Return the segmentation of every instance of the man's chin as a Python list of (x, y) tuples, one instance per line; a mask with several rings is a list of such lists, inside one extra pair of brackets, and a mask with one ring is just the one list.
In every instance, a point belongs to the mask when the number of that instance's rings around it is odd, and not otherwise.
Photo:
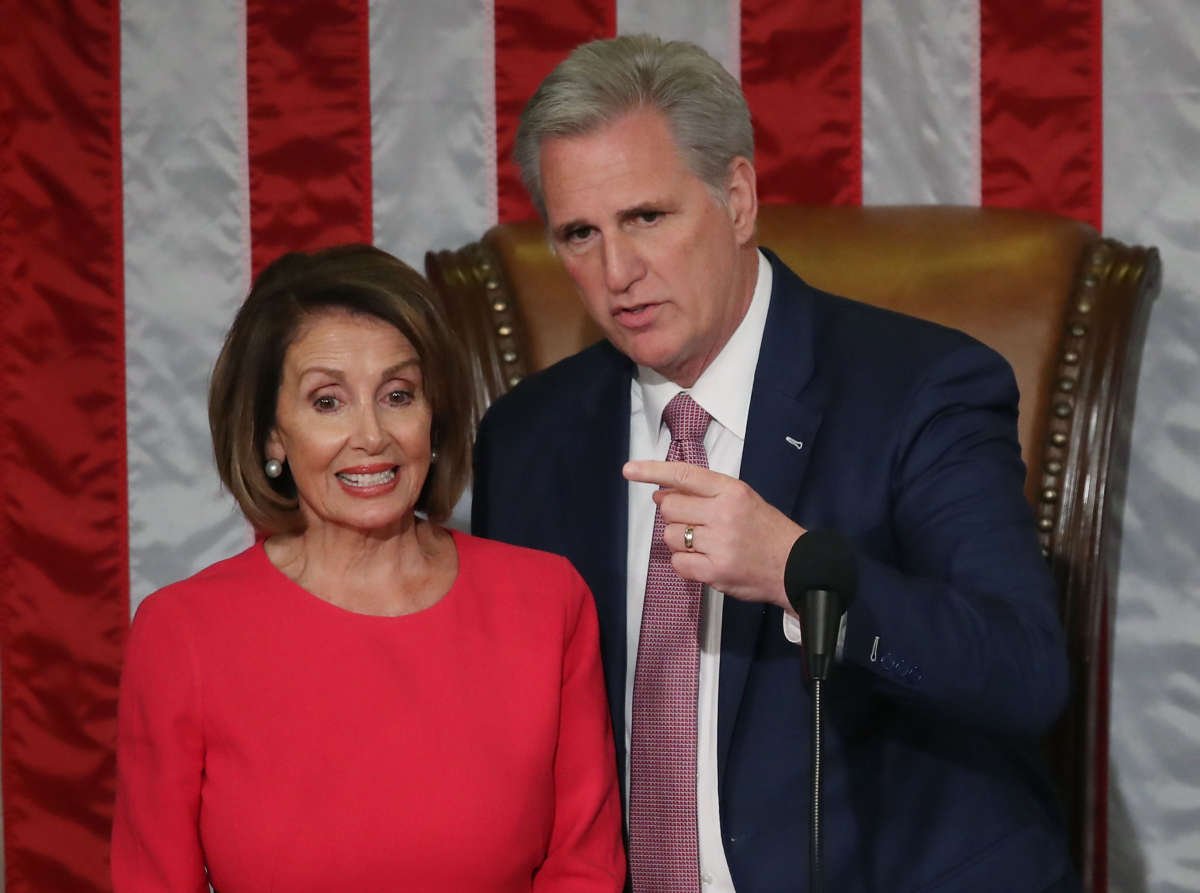
[(660, 343), (655, 343), (651, 337), (629, 337), (627, 333), (622, 339), (611, 339), (615, 347), (640, 366), (650, 368), (656, 371), (667, 369), (673, 365), (674, 353)]
[(618, 345), (616, 346), (640, 367), (648, 368), (664, 378), (678, 384), (682, 387), (690, 387), (699, 376), (699, 370), (692, 372), (685, 363), (681, 361), (677, 353), (661, 350), (656, 351), (648, 350), (627, 350)]

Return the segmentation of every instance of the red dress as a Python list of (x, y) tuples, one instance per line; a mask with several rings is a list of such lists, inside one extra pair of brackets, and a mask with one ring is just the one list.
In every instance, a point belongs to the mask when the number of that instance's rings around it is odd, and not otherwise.
[(304, 591), (271, 564), (261, 544), (152, 595), (140, 606), (131, 631), (121, 689), (118, 742), (119, 783), (111, 863), (116, 893), (205, 891), (208, 881), (221, 893), (332, 891), (621, 891), (624, 875), (615, 762), (600, 662), (595, 611), (588, 588), (566, 560), (454, 532), (460, 571), (450, 591), (430, 609), (399, 617), (366, 616), (339, 608)]

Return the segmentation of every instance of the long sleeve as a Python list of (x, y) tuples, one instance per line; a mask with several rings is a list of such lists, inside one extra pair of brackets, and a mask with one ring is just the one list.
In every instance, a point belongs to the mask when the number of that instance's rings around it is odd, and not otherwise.
[(596, 612), (590, 593), (582, 579), (572, 571), (563, 665), (558, 741), (554, 766), (555, 809), (552, 832), (546, 858), (534, 879), (534, 891), (620, 891), (624, 885), (625, 865), (621, 836), (621, 813), (611, 732), (600, 660)]
[(1052, 580), (1037, 545), (1029, 509), (1023, 497), (1024, 472), (1016, 436), (1016, 387), (1008, 366), (988, 349), (975, 344), (946, 356), (916, 387), (898, 435), (896, 461), (892, 470), (891, 525), (900, 560), (891, 564), (860, 555), (859, 599), (848, 617), (845, 658), (878, 674), (883, 690), (1003, 733), (1034, 735), (1044, 732), (1060, 712), (1068, 689), (1065, 653)]
[(200, 690), (192, 651), (179, 616), (168, 601), (153, 596), (140, 606), (128, 639), (120, 693), (118, 728), (118, 787), (112, 839), (112, 874), (115, 893), (202, 893), (208, 889), (198, 829), (200, 789), (204, 758)]

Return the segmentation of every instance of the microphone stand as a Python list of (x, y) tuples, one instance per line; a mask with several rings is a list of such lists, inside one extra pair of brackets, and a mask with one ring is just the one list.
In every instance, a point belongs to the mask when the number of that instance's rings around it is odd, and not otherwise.
[(814, 713), (812, 729), (812, 775), (810, 857), (810, 893), (824, 893), (824, 873), (822, 839), (821, 806), (822, 802), (821, 783), (823, 711), (822, 694), (823, 679), (813, 679), (813, 703)]
[(800, 620), (807, 667), (812, 684), (813, 717), (812, 730), (812, 785), (809, 890), (813, 893), (824, 893), (824, 871), (822, 805), (823, 722), (824, 713), (823, 686), (833, 668), (840, 622), (857, 591), (857, 571), (855, 555), (848, 541), (832, 531), (810, 530), (800, 536), (793, 545), (786, 562), (784, 582), (785, 594)]
[(823, 686), (832, 669), (838, 625), (844, 611), (837, 593), (822, 589), (810, 589), (803, 592), (801, 605), (806, 648), (808, 649), (808, 666), (812, 684), (813, 717), (812, 730), (812, 783), (810, 837), (810, 893), (823, 893), (824, 887), (822, 804), (823, 722), (824, 715)]

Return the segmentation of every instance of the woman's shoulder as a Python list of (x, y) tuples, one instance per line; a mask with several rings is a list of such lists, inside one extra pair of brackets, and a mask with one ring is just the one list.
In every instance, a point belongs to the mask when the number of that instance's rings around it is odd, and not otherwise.
[(457, 530), (451, 530), (461, 561), (464, 565), (479, 565), (494, 567), (512, 566), (525, 570), (532, 569), (553, 573), (578, 576), (569, 560), (562, 556), (544, 551), (485, 538)]
[(512, 640), (548, 643), (571, 638), (580, 625), (594, 625), (596, 611), (589, 587), (570, 561), (561, 555), (482, 538), (452, 530), (459, 556), (459, 585), (471, 593), (481, 614), (519, 629)]
[(188, 577), (165, 586), (146, 597), (138, 607), (137, 614), (170, 614), (181, 611), (188, 613), (211, 606), (230, 598), (240, 598), (246, 591), (259, 588), (269, 568), (261, 543), (256, 543), (241, 552), (208, 565)]
[(259, 619), (252, 616), (251, 600), (247, 595), (262, 589), (260, 562), (266, 561), (259, 543), (243, 552), (216, 562), (179, 581), (167, 585), (143, 598), (134, 615), (125, 648), (126, 664), (132, 677), (157, 667), (193, 662), (214, 643), (227, 641), (230, 631), (241, 625), (259, 628)]
[(473, 581), (485, 583), (488, 589), (516, 589), (530, 597), (549, 597), (559, 599), (566, 595), (572, 600), (589, 591), (584, 581), (570, 561), (563, 556), (535, 549), (483, 538), (459, 531), (451, 530), (459, 556), (460, 574)]

